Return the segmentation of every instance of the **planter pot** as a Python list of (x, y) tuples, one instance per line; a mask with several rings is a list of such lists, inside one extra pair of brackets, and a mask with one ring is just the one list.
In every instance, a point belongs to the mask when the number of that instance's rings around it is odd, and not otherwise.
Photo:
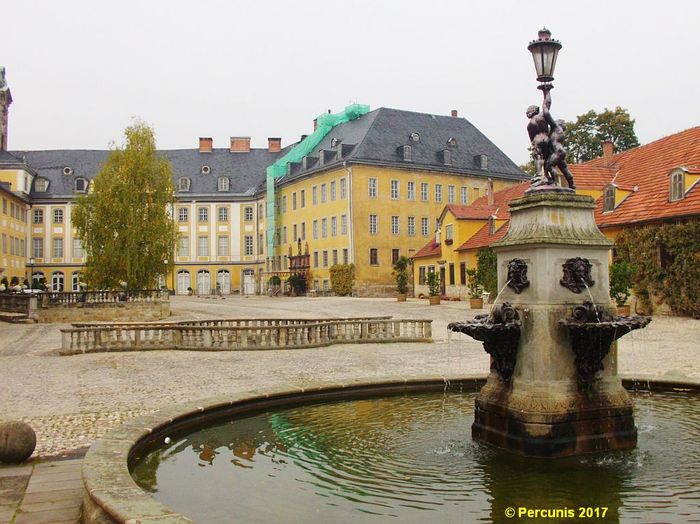
[(483, 307), (483, 299), (481, 298), (470, 298), (470, 308), (473, 309), (482, 309)]
[(617, 315), (620, 316), (629, 316), (631, 312), (630, 306), (629, 305), (625, 305), (623, 306), (618, 306), (617, 309)]
[(440, 303), (440, 296), (429, 296), (428, 298), (429, 302), (429, 305), (439, 305)]
[(397, 302), (406, 302), (407, 298), (407, 294), (403, 293), (405, 294), (398, 294), (397, 297)]

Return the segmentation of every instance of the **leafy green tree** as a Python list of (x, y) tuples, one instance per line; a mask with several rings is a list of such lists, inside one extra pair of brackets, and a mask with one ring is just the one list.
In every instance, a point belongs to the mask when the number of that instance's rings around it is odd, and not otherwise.
[(614, 150), (620, 152), (638, 146), (639, 142), (634, 129), (635, 120), (631, 118), (627, 110), (618, 106), (614, 110), (606, 109), (600, 113), (592, 110), (576, 117), (576, 122), (566, 122), (566, 138), (567, 162), (572, 163), (584, 162), (602, 156), (603, 152), (603, 142), (609, 140), (613, 142)]
[(167, 211), (174, 201), (171, 167), (168, 161), (157, 153), (153, 129), (145, 123), (138, 121), (124, 131), (125, 143), (113, 149), (93, 182), (92, 191), (87, 195), (78, 199), (74, 215), (74, 223), (87, 255), (84, 277), (92, 289), (116, 289), (120, 282), (126, 282), (130, 289), (155, 288), (158, 276), (171, 268), (177, 235), (175, 223)]
[(495, 251), (491, 248), (486, 248), (478, 251), (477, 256), (477, 283), (486, 291), (490, 293), (494, 300), (498, 291), (497, 286), (497, 259)]

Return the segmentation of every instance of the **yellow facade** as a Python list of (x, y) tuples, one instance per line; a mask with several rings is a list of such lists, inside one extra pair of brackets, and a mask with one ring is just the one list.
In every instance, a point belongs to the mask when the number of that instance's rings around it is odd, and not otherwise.
[[(0, 269), (0, 278), (6, 277), (10, 283), (15, 276), (21, 284), (28, 276), (26, 272), (26, 247), (28, 235), (27, 216), (27, 210), (28, 206), (25, 200), (10, 190), (6, 184), (0, 187)], [(8, 182), (7, 178), (4, 172), (0, 171), (0, 180)]]

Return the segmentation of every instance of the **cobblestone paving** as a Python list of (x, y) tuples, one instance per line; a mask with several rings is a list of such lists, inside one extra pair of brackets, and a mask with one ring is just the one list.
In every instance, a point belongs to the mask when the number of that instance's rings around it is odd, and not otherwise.
[[(165, 405), (260, 387), (324, 379), (430, 374), (487, 374), (488, 358), (480, 344), (463, 335), (454, 335), (448, 340), (446, 325), (451, 321), (464, 320), (484, 311), (471, 310), (465, 302), (451, 302), (429, 308), (424, 299), (398, 303), (392, 299), (235, 297), (223, 299), (188, 297), (173, 297), (173, 319), (234, 318), (323, 318), (353, 316), (391, 315), (395, 318), (433, 319), (434, 344), (378, 344), (338, 345), (322, 348), (279, 351), (248, 351), (221, 353), (173, 351), (154, 351), (139, 353), (106, 353), (61, 357), (55, 352), (60, 346), (60, 325), (0, 324), (0, 420), (21, 419), (34, 426), (38, 437), (36, 457), (52, 457), (87, 447), (109, 428), (133, 416), (151, 412)], [(700, 381), (700, 359), (697, 354), (700, 337), (700, 321), (671, 317), (656, 317), (647, 329), (624, 337), (620, 343), (619, 367), (622, 374), (648, 378), (681, 379), (686, 376)]]

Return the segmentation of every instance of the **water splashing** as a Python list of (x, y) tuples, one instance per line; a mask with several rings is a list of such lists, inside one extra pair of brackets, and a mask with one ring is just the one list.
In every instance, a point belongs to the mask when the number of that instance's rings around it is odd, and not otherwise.
[(581, 280), (585, 287), (587, 291), (593, 305), (593, 310), (595, 313), (596, 318), (599, 323), (600, 319), (598, 311), (595, 300), (594, 299), (590, 290), (590, 289), (585, 281), (585, 279), (581, 278)]
[(508, 285), (510, 284), (511, 280), (509, 279), (501, 289), (498, 293), (491, 308), (491, 313), (493, 314), (495, 308), (501, 295), (505, 290)]

